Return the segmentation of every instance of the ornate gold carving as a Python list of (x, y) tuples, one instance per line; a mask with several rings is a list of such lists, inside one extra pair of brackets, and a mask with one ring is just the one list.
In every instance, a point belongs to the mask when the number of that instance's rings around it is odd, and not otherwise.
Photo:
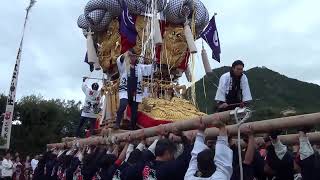
[(171, 120), (176, 121), (188, 119), (200, 116), (205, 115), (205, 113), (200, 112), (195, 106), (188, 101), (183, 99), (174, 97), (170, 100), (151, 98), (144, 98), (142, 104), (140, 111), (142, 111), (151, 117), (158, 120)]
[[(187, 52), (187, 43), (185, 38), (184, 33), (183, 25), (166, 24), (165, 31), (163, 39), (163, 44), (161, 54), (161, 64), (169, 65), (169, 68), (176, 67), (180, 65), (185, 56)], [(119, 24), (118, 19), (113, 19), (108, 28), (107, 32), (98, 34), (98, 42), (101, 46), (99, 48), (99, 60), (100, 64), (104, 71), (112, 72), (116, 71), (116, 58), (120, 55), (121, 47), (120, 37), (119, 30)], [(138, 33), (136, 45), (134, 48), (137, 54), (140, 54), (142, 50), (143, 41), (145, 42), (149, 35), (146, 31), (144, 32), (146, 26), (148, 21), (148, 17), (138, 16), (136, 22), (136, 29)], [(151, 49), (146, 47), (146, 52), (145, 56), (149, 58), (151, 57)], [(145, 63), (150, 63), (149, 61)]]

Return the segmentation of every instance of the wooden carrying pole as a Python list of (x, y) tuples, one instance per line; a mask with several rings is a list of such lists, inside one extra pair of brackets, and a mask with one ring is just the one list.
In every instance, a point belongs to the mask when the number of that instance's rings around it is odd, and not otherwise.
[[(286, 135), (279, 135), (278, 137), (282, 143), (289, 146), (297, 144), (299, 144), (299, 134), (290, 134)], [(307, 133), (307, 136), (311, 144), (320, 144), (320, 132), (310, 132), (312, 133)], [(256, 140), (256, 144), (264, 144), (265, 142), (263, 137), (256, 137), (255, 140)], [(153, 141), (157, 139), (157, 137), (152, 137), (147, 139), (147, 144), (151, 144)], [(243, 147), (245, 143), (242, 139), (241, 142), (241, 144)], [(237, 139), (233, 139), (234, 142), (237, 142)], [(207, 140), (212, 140), (210, 139), (209, 139)], [(180, 141), (179, 139), (178, 141)]]
[[(282, 143), (289, 146), (297, 144), (299, 144), (299, 138), (298, 140), (299, 134), (290, 134), (288, 135), (282, 135), (278, 136), (278, 137)], [(319, 144), (320, 142), (320, 132), (313, 132), (311, 133), (307, 133), (307, 136), (311, 144)], [(257, 137), (256, 140), (257, 143), (264, 143), (264, 139), (261, 137)]]
[[(264, 133), (276, 130), (279, 130), (291, 128), (298, 128), (304, 126), (313, 126), (319, 124), (320, 124), (320, 113), (315, 113), (311, 114), (308, 114), (295, 116), (279, 118), (267, 120), (244, 123), (240, 128), (246, 125), (250, 125), (255, 133)], [(219, 132), (219, 128), (208, 128), (205, 132), (206, 136), (210, 137), (214, 137), (218, 136)], [(228, 133), (232, 136), (236, 136), (238, 128), (237, 125), (229, 125), (231, 126), (227, 126)]]
[[(196, 122), (199, 121), (200, 117), (199, 117), (188, 120), (186, 120), (178, 122), (161, 125), (169, 132), (173, 130), (173, 127), (177, 127), (178, 130), (183, 131), (189, 130), (191, 129), (195, 129)], [(159, 127), (153, 127), (149, 128), (146, 128), (138, 130), (123, 133), (114, 135), (112, 139), (117, 139), (117, 141), (125, 141), (126, 138), (130, 135), (134, 135), (141, 134), (142, 130), (146, 138), (147, 137), (152, 137), (157, 135), (157, 128)], [(226, 111), (224, 112), (216, 113), (211, 115), (207, 115), (202, 117), (203, 122), (212, 124), (213, 125), (217, 124), (220, 121), (224, 123), (225, 123), (231, 119), (232, 119), (232, 114), (230, 114), (234, 111)], [(105, 139), (101, 137), (91, 137), (93, 138), (80, 139), (76, 140), (79, 144), (80, 145), (103, 144), (107, 143), (107, 139)], [(61, 143), (49, 144), (46, 146), (50, 149), (55, 147), (58, 148), (68, 147), (72, 146), (75, 142), (76, 141), (70, 141), (72, 142)]]
[[(299, 138), (299, 134), (290, 134), (288, 135), (279, 135), (278, 137), (281, 141), (284, 144), (289, 146), (294, 145), (299, 143), (298, 136)], [(78, 141), (80, 146), (82, 146), (90, 144), (103, 144), (103, 142), (107, 142), (101, 137), (93, 137), (95, 138), (90, 138), (82, 139)], [(59, 149), (63, 149), (66, 147), (68, 148), (73, 146), (74, 142), (75, 141), (70, 141), (68, 142), (63, 143), (49, 144), (47, 145), (48, 149), (56, 148)], [(320, 132), (310, 132), (312, 133), (307, 133), (307, 136), (311, 144), (320, 144)], [(256, 143), (258, 144), (262, 144), (265, 142), (264, 141), (263, 137), (256, 137)], [(148, 143), (151, 144), (156, 138), (157, 137), (152, 137), (147, 139)]]
[[(269, 132), (274, 130), (278, 130), (292, 128), (298, 128), (304, 126), (312, 126), (320, 124), (320, 113), (315, 113), (311, 114), (308, 114), (296, 116), (286, 117), (260, 121), (245, 123), (241, 126), (250, 125), (255, 133), (264, 133)], [(135, 138), (139, 133), (140, 135), (143, 130), (145, 137), (152, 137), (157, 135), (157, 127), (152, 127), (141, 130), (132, 131), (119, 134), (113, 135), (113, 139), (117, 139), (117, 141), (125, 141), (126, 137), (130, 135)], [(195, 119), (182, 121), (177, 122), (163, 125), (163, 126), (168, 132), (172, 131), (175, 126), (179, 131), (184, 131), (197, 128), (195, 122), (200, 120), (196, 117)], [(212, 123), (213, 126), (220, 121), (226, 122), (231, 119), (230, 113), (232, 112), (228, 111), (226, 112), (218, 113), (202, 117), (204, 123)], [(102, 137), (93, 137), (90, 138), (78, 140), (79, 144), (81, 145), (100, 144), (98, 143), (104, 144), (108, 141)], [(205, 132), (206, 135), (209, 139), (218, 136), (219, 132), (218, 128), (212, 127), (214, 128), (207, 128)], [(228, 133), (232, 136), (237, 135), (237, 125), (227, 125)], [(48, 144), (47, 147), (49, 148), (58, 147), (62, 147), (66, 145), (65, 143), (59, 143), (55, 144)], [(74, 142), (68, 142), (67, 144), (68, 146), (74, 144)], [(192, 133), (196, 131), (194, 130), (190, 131), (185, 132), (187, 133)]]
[[(232, 114), (231, 116), (232, 111), (226, 111), (224, 112), (216, 113), (211, 115), (207, 115), (187, 120), (185, 120), (173, 123), (166, 124), (160, 125), (168, 132), (172, 132), (175, 128), (180, 131), (186, 131), (192, 129), (196, 129), (196, 122), (200, 120), (201, 117), (203, 122), (214, 126), (222, 122), (225, 123), (231, 120), (232, 118)], [(129, 135), (135, 136), (142, 133), (140, 132), (143, 131), (145, 137), (152, 137), (157, 135), (157, 131), (158, 127), (156, 126), (157, 127), (153, 127), (132, 131), (128, 132), (114, 135), (113, 138), (120, 142), (125, 140)]]

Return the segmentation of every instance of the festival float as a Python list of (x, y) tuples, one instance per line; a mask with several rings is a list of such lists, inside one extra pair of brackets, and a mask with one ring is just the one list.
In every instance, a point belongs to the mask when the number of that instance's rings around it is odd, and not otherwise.
[[(307, 114), (294, 116), (296, 112), (292, 108), (280, 113), (287, 117), (251, 122), (245, 122), (251, 117), (251, 110), (245, 107), (208, 115), (199, 111), (195, 104), (194, 70), (195, 64), (201, 61), (194, 56), (198, 51), (195, 41), (201, 37), (206, 41), (213, 51), (213, 59), (219, 61), (220, 47), (214, 15), (209, 22), (209, 14), (203, 3), (199, 0), (89, 0), (84, 9), (84, 13), (78, 17), (78, 25), (82, 30), (87, 42), (86, 62), (90, 65), (90, 71), (101, 70), (106, 78), (102, 78), (104, 101), (102, 110), (97, 119), (97, 135), (82, 139), (70, 138), (64, 138), (62, 143), (47, 144), (47, 150), (53, 150), (58, 156), (65, 152), (66, 154), (77, 151), (77, 155), (85, 151), (90, 155), (91, 149), (83, 147), (90, 145), (102, 145), (106, 147), (112, 145), (122, 145), (130, 139), (146, 138), (147, 143), (153, 142), (157, 137), (159, 129), (172, 133), (183, 130), (186, 136), (193, 137), (200, 121), (210, 126), (204, 132), (207, 139), (212, 139), (218, 136), (220, 123), (227, 124), (226, 128), (229, 136), (236, 139), (230, 139), (237, 142), (240, 168), (240, 179), (243, 179), (242, 158), (241, 146), (246, 143), (240, 138), (246, 127), (250, 127), (255, 134), (293, 128), (310, 127), (320, 124), (320, 113)], [(149, 76), (143, 78), (142, 89), (144, 93), (144, 98), (139, 108), (138, 123), (141, 129), (132, 131), (120, 130), (114, 130), (110, 128), (115, 119), (115, 113), (119, 104), (118, 90), (119, 82), (119, 73), (117, 67), (117, 58), (133, 47), (140, 64), (153, 64), (156, 70)], [(10, 87), (0, 140), (0, 148), (9, 149), (11, 132), (11, 127), (21, 55), (24, 33), (29, 12), (36, 0), (31, 0), (27, 9), (24, 26)], [(290, 146), (298, 143), (298, 134), (277, 136), (283, 143)], [(212, 71), (207, 54), (202, 45), (201, 56), (206, 74)], [(306, 134), (311, 144), (320, 144), (320, 132), (312, 132)], [(186, 94), (187, 89), (185, 85), (180, 85), (179, 80), (184, 73), (191, 86), (191, 94)], [(259, 144), (265, 143), (263, 137), (257, 137), (255, 141)], [(127, 108), (125, 119), (130, 120), (130, 108)], [(58, 172), (63, 180), (65, 173)], [(185, 99), (191, 96), (190, 100)]]
[[(194, 63), (199, 63), (199, 60), (193, 55), (198, 52), (194, 41), (199, 39), (202, 32), (209, 22), (209, 12), (200, 0), (122, 0), (91, 0), (86, 4), (83, 14), (78, 17), (78, 26), (82, 29), (87, 40), (87, 53), (88, 63), (96, 70), (102, 69), (107, 78), (104, 82), (103, 88), (105, 97), (104, 110), (101, 115), (100, 122), (103, 124), (111, 122), (115, 119), (115, 114), (119, 102), (118, 95), (119, 75), (116, 63), (117, 58), (122, 54), (126, 52), (129, 48), (133, 48), (138, 56), (139, 62), (145, 64), (156, 64), (156, 70), (150, 77), (145, 77), (143, 82), (144, 98), (139, 107), (138, 118), (138, 124), (141, 128), (152, 127), (158, 125), (201, 116), (205, 114), (197, 109), (193, 102), (185, 99), (186, 95), (186, 85), (179, 85), (179, 78), (185, 73), (188, 81), (192, 82), (194, 75)], [(207, 56), (203, 61), (205, 68), (211, 70)], [(130, 110), (128, 107), (126, 119), (130, 119)]]
[[(212, 60), (220, 61), (220, 44), (215, 23), (215, 15), (210, 19), (208, 11), (200, 0), (90, 0), (84, 8), (84, 13), (79, 16), (77, 23), (82, 30), (87, 42), (86, 62), (90, 65), (90, 71), (101, 70), (106, 78), (102, 78), (104, 97), (103, 110), (97, 119), (97, 135), (85, 139), (64, 138), (62, 143), (47, 144), (47, 148), (67, 148), (77, 145), (82, 146), (86, 145), (111, 144), (124, 141), (129, 136), (135, 137), (142, 133), (151, 141), (153, 137), (157, 135), (157, 129), (160, 125), (171, 133), (174, 129), (193, 134), (196, 127), (195, 122), (201, 120), (214, 126), (206, 130), (206, 136), (213, 138), (218, 135), (218, 129), (214, 127), (220, 123), (233, 124), (227, 126), (230, 135), (239, 137), (241, 129), (240, 125), (245, 124), (251, 126), (255, 133), (263, 133), (286, 128), (298, 128), (303, 125), (310, 126), (320, 123), (320, 114), (318, 113), (245, 123), (250, 116), (251, 112), (247, 107), (208, 115), (199, 111), (195, 104), (194, 69), (196, 63), (202, 63), (206, 73), (212, 72), (207, 54), (202, 43), (201, 60), (196, 58), (198, 51), (195, 41), (200, 40), (207, 42), (213, 51)], [(119, 83), (119, 74), (116, 61), (118, 57), (133, 47), (140, 64), (154, 64), (156, 69), (152, 75), (144, 78), (143, 82), (144, 100), (139, 104), (138, 119), (138, 126), (142, 129), (133, 131), (126, 131), (126, 125), (122, 125), (121, 131), (112, 129), (119, 103), (118, 87)], [(190, 92), (188, 95), (186, 85), (179, 84), (179, 80), (184, 73), (190, 84)], [(295, 135), (282, 136), (284, 143), (293, 144)], [(320, 142), (317, 132), (310, 135), (312, 142)], [(124, 119), (130, 120), (130, 110), (128, 106)]]

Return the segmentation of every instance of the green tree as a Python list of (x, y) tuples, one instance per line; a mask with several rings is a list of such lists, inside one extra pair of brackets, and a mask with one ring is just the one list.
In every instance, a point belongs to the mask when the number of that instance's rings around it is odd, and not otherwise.
[[(72, 136), (74, 132), (75, 127), (79, 120), (80, 114), (80, 106), (81, 102), (69, 101), (62, 100), (58, 99), (46, 100), (40, 96), (31, 95), (24, 97), (17, 102), (15, 108), (14, 116), (14, 120), (18, 120), (22, 122), (22, 125), (12, 127), (11, 140), (11, 149), (23, 153), (32, 153), (41, 152), (45, 150), (47, 144), (51, 142), (56, 142), (60, 141), (62, 137), (68, 136)], [(0, 98), (0, 107), (3, 113), (4, 112), (5, 104), (5, 96), (1, 95)]]

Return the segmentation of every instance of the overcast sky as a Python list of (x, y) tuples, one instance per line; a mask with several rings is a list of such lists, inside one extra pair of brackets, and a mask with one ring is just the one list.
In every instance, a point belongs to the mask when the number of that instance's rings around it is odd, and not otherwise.
[[(221, 57), (221, 64), (211, 61), (211, 67), (215, 68), (231, 64), (234, 59), (243, 59), (247, 69), (257, 66), (265, 66), (287, 76), (304, 81), (320, 84), (320, 37), (319, 33), (320, 27), (320, 14), (318, 10), (320, 2), (316, 0), (236, 0), (202, 0), (212, 16), (214, 12), (218, 13), (216, 18), (220, 39), (222, 52)], [(46, 98), (57, 98), (82, 100), (84, 97), (81, 91), (82, 76), (89, 75), (88, 65), (82, 62), (86, 49), (86, 41), (76, 23), (79, 15), (83, 13), (83, 9), (87, 1), (79, 0), (38, 0), (30, 15), (26, 33), (19, 78), (17, 93), (17, 97), (33, 94), (40, 94)], [(0, 51), (1, 55), (0, 66), (0, 93), (8, 93), (10, 81), (21, 34), (25, 14), (24, 10), (30, 0), (11, 0), (1, 2), (0, 11), (0, 37)], [(195, 68), (198, 68), (197, 78), (201, 78), (204, 74), (201, 59)], [(91, 76), (102, 77), (102, 72), (96, 72)], [(212, 53), (208, 47), (207, 51), (210, 57)], [(199, 46), (202, 41), (198, 41)]]

